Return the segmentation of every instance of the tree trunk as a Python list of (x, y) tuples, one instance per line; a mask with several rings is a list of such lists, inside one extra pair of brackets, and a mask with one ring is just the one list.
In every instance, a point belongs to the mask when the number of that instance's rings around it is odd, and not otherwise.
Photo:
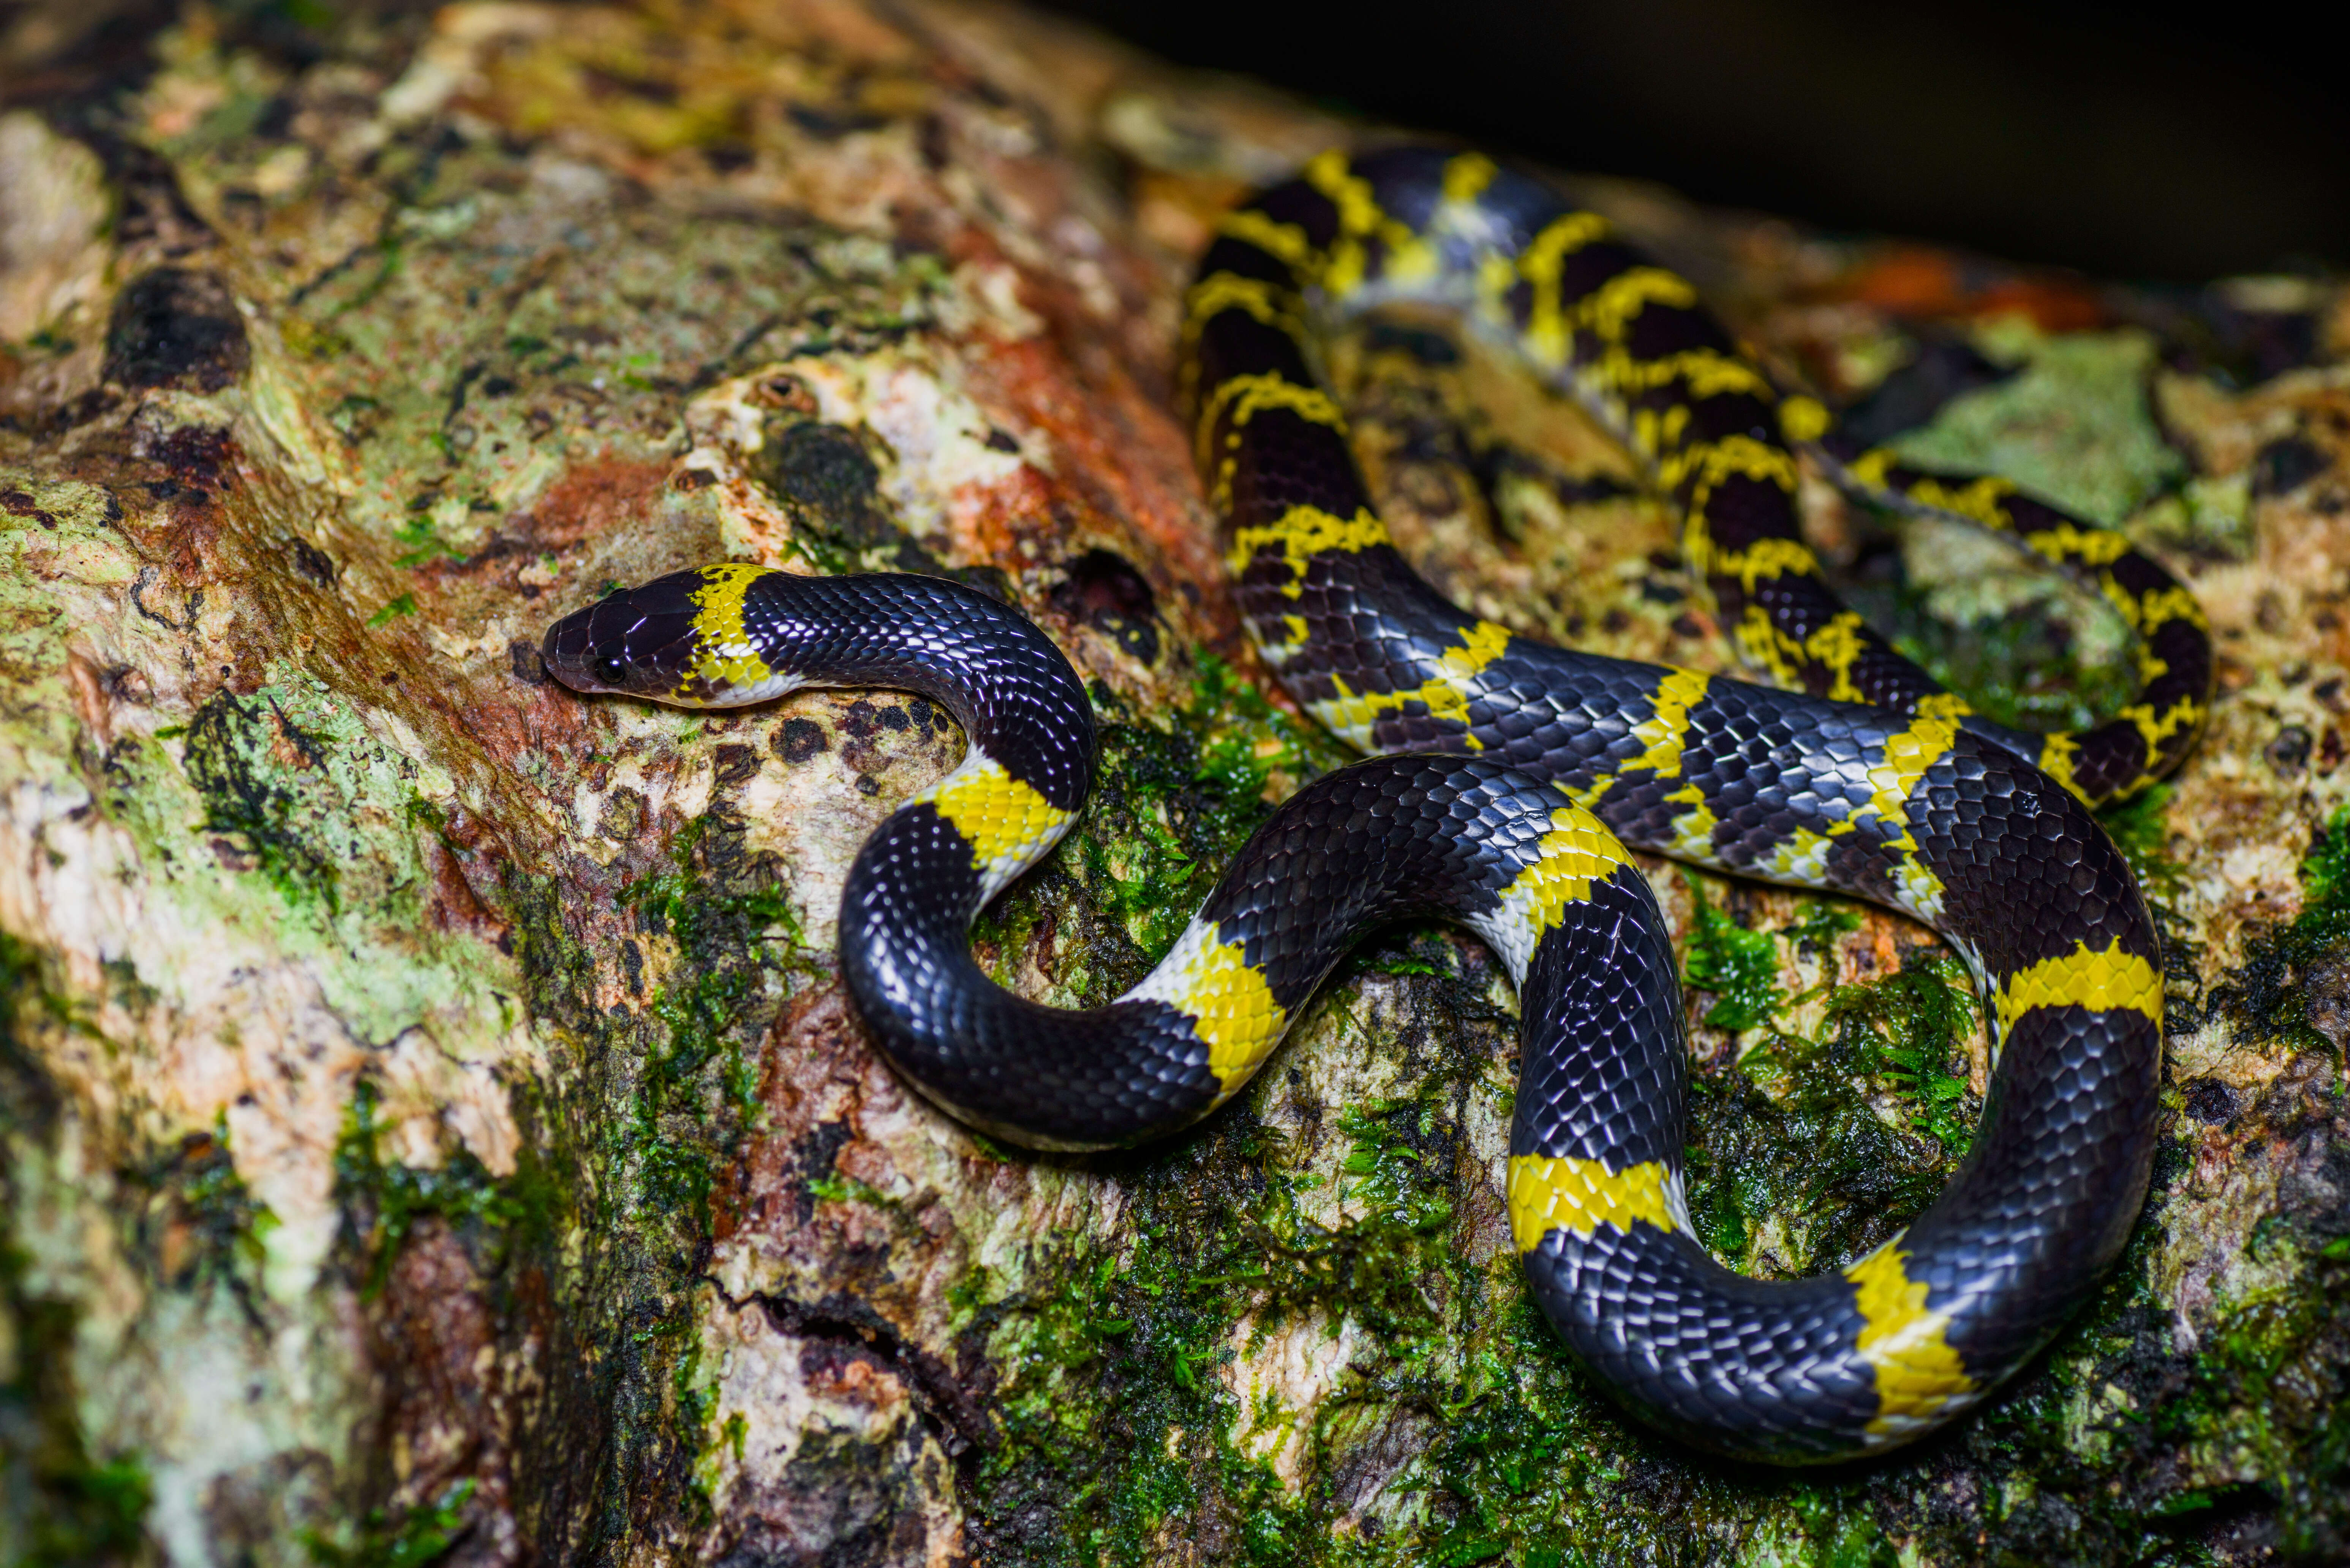
[[(1240, 638), (1170, 379), (1180, 288), (1222, 204), (1360, 128), (1019, 12), (926, 0), (644, 0), (636, 7), (187, 8), (148, 56), (103, 49), (103, 7), (33, 10), (65, 42), (0, 122), (0, 1562), (980, 1563), (2333, 1561), (2350, 1548), (2349, 828), (2328, 826), (2350, 788), (2350, 304), (2328, 285), (2276, 277), (2158, 296), (1691, 208), (1664, 192), (1583, 179), (1572, 187), (1700, 284), (1775, 369), (1918, 454), (1998, 469), (2127, 529), (2195, 585), (2225, 654), (2211, 728), (2174, 786), (2111, 815), (2168, 933), (2168, 1123), (2146, 1219), (2102, 1298), (1998, 1400), (1948, 1435), (1873, 1466), (1783, 1475), (1708, 1462), (1620, 1417), (1580, 1375), (1525, 1298), (1499, 1199), (1515, 1002), (1490, 955), (1461, 932), (1410, 928), (1365, 948), (1243, 1099), (1188, 1135), (1122, 1158), (1032, 1157), (938, 1116), (878, 1060), (834, 972), (834, 906), (863, 834), (961, 754), (946, 717), (902, 693), (816, 693), (713, 716), (570, 695), (538, 667), (544, 627), (613, 585), (714, 559), (950, 573), (1013, 598), (1092, 683), (1104, 778), (1073, 839), (983, 919), (982, 959), (1033, 996), (1097, 1003), (1144, 972), (1272, 801), (1338, 755), (1270, 691)], [(1931, 1197), (1961, 1153), (1983, 1078), (1982, 1036), (1948, 950), (1894, 916), (1656, 865), (1694, 981), (1692, 1209), (1720, 1256), (1758, 1273), (1809, 1272), (1861, 1254)], [(1733, 666), (1624, 454), (1432, 319), (1344, 334), (1330, 357), (1399, 538), (1440, 587), (1514, 628), (1613, 654)], [(1846, 513), (1819, 486), (1813, 522), (1869, 612), (1917, 621), (1925, 657), (2026, 718), (2113, 702), (2114, 627), (1993, 551)]]

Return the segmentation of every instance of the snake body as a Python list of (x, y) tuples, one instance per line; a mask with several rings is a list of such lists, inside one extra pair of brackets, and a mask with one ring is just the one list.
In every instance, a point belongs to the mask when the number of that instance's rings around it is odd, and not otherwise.
[[(2088, 812), (2178, 761), (2207, 701), (2211, 649), (2192, 597), (2125, 542), (1992, 481), (1927, 475), (1881, 454), (1814, 448), (1838, 482), (1893, 504), (1959, 513), (2085, 576), (2138, 632), (2142, 691), (2116, 722), (2074, 736), (2022, 736), (1974, 716), (1838, 604), (1795, 530), (1796, 445), (1829, 435), (1818, 405), (1780, 396), (1674, 278), (1536, 183), (1474, 156), (1408, 149), (1354, 160), (1333, 154), (1226, 217), (1189, 299), (1183, 365), (1204, 480), (1229, 528), (1239, 607), (1269, 666), (1322, 723), (1374, 756), (1309, 783), (1273, 813), (1156, 969), (1122, 999), (1089, 1012), (1045, 1008), (1001, 991), (969, 956), (970, 919), (1070, 827), (1093, 779), (1095, 733), (1083, 684), (1027, 618), (959, 584), (902, 575), (818, 578), (742, 564), (697, 568), (614, 594), (549, 629), (545, 662), (567, 686), (695, 706), (758, 702), (806, 684), (901, 686), (943, 702), (971, 737), (964, 763), (884, 820), (851, 866), (839, 921), (843, 981), (891, 1061), (941, 1106), (978, 1127), (1043, 1147), (1103, 1147), (1149, 1139), (1206, 1114), (1245, 1085), (1347, 947), (1386, 921), (1439, 916), (1468, 925), (1497, 951), (1520, 989), (1523, 1057), (1505, 1179), (1513, 1233), (1535, 1299), (1612, 1396), (1696, 1445), (1782, 1463), (1840, 1459), (1899, 1444), (1954, 1417), (2024, 1362), (2085, 1298), (2121, 1249), (2143, 1199), (2154, 1146), (2162, 995), (2157, 935), (2126, 866)], [(1805, 1281), (1753, 1281), (1720, 1267), (1693, 1236), (1683, 1196), (1686, 1028), (1667, 926), (1626, 844), (1751, 877), (1855, 895), (1906, 910), (1945, 934), (1985, 987), (1996, 1064), (1972, 1149), (1938, 1201), (1866, 1259)], [(1617, 429), (1682, 512), (1688, 554), (1745, 653), (1801, 692), (1551, 648), (1457, 609), (1416, 576), (1385, 535), (1353, 461), (1342, 415), (1310, 370), (1319, 321), (1403, 296), (1451, 305)]]

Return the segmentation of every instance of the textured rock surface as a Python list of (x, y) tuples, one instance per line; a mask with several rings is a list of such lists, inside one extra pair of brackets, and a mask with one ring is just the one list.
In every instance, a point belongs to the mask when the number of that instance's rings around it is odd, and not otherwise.
[[(2277, 277), (2158, 296), (1887, 244), (1829, 241), (1597, 181), (1578, 188), (1704, 285), (1776, 367), (1923, 455), (2001, 468), (2131, 529), (2196, 583), (2227, 655), (2212, 731), (2173, 789), (2115, 815), (2172, 939), (2169, 1125), (2146, 1222), (2104, 1298), (2002, 1400), (1951, 1435), (1875, 1467), (1787, 1477), (1704, 1463), (1625, 1424), (1591, 1393), (1523, 1302), (1497, 1199), (1513, 1002), (1473, 940), (1408, 929), (1365, 950), (1243, 1102), (1174, 1145), (1117, 1159), (1035, 1158), (979, 1141), (911, 1097), (873, 1057), (830, 972), (833, 902), (864, 830), (960, 753), (943, 716), (889, 692), (817, 694), (717, 718), (571, 699), (534, 661), (539, 630), (609, 584), (714, 557), (953, 571), (1016, 597), (1096, 682), (1106, 783), (1074, 840), (984, 919), (982, 950), (1007, 981), (1066, 1002), (1114, 995), (1162, 949), (1266, 804), (1335, 753), (1258, 693), (1167, 391), (1176, 296), (1215, 210), (1352, 129), (1012, 11), (836, 0), (626, 7), (461, 4), (430, 16), (192, 5), (147, 57), (72, 42), (104, 9), (35, 8), (6, 39), (26, 104), (0, 119), (0, 1561), (213, 1563), (661, 1561), (798, 1563), (2331, 1561), (2349, 1550), (2350, 833), (2327, 827), (2350, 790), (2350, 306), (2327, 286)], [(1826, 1267), (1872, 1245), (1929, 1196), (1962, 1147), (1982, 1064), (1970, 1007), (1925, 932), (1877, 912), (1659, 869), (1686, 940), (1699, 1054), (1692, 1207), (1721, 1255), (1765, 1273)], [(1729, 664), (1623, 454), (1427, 320), (1354, 332), (1332, 355), (1399, 531), (1431, 576), (1485, 615), (1617, 653)], [(1872, 608), (1931, 612), (1918, 649), (2025, 714), (2106, 699), (2110, 625), (1963, 538), (1887, 539), (1821, 493), (1815, 523)]]

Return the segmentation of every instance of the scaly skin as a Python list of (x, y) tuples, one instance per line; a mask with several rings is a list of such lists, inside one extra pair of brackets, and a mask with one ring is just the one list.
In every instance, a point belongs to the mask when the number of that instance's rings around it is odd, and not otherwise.
[[(2125, 545), (1994, 483), (1923, 476), (1868, 453), (1834, 469), (1849, 484), (2012, 531), (2051, 561), (2088, 572), (2141, 634), (2145, 691), (2115, 724), (2045, 741), (1989, 726), (1871, 634), (1827, 589), (1794, 530), (1793, 448), (1825, 433), (1818, 407), (1779, 398), (1675, 279), (1607, 238), (1605, 224), (1475, 157), (1409, 151), (1349, 162), (1335, 154), (1228, 218), (1192, 294), (1185, 358), (1204, 480), (1231, 525), (1239, 603), (1267, 659), (1311, 712), (1374, 757), (1306, 784), (1249, 841), (1170, 954), (1125, 998), (1086, 1012), (1042, 1007), (1003, 992), (970, 959), (965, 932), (983, 903), (1066, 833), (1091, 780), (1095, 738), (1085, 692), (1064, 658), (1025, 619), (957, 585), (909, 576), (817, 578), (737, 565), (673, 574), (574, 614), (547, 633), (546, 666), (566, 685), (697, 707), (763, 701), (803, 684), (905, 686), (944, 702), (972, 735), (963, 766), (885, 820), (851, 867), (840, 921), (843, 978), (885, 1053), (934, 1102), (982, 1128), (1045, 1147), (1100, 1147), (1152, 1138), (1208, 1113), (1248, 1082), (1340, 956), (1378, 924), (1437, 915), (1467, 924), (1499, 952), (1521, 990), (1523, 1053), (1506, 1183), (1513, 1231), (1535, 1299), (1606, 1387), (1634, 1412), (1699, 1446), (1788, 1464), (1881, 1451), (1950, 1421), (2021, 1366), (2096, 1286), (2138, 1215), (2152, 1160), (2161, 1044), (2158, 940), (2130, 873), (2084, 804), (2133, 789), (2178, 761), (2201, 716), (2211, 655), (2192, 597)], [(1939, 1199), (1895, 1239), (1846, 1269), (1798, 1282), (1754, 1282), (1721, 1268), (1692, 1235), (1682, 1191), (1688, 1049), (1669, 930), (1624, 842), (1728, 871), (1878, 900), (1933, 924), (1966, 956), (1988, 992), (1996, 1067), (1971, 1153)], [(1690, 553), (1752, 656), (1808, 693), (1547, 648), (1460, 611), (1410, 573), (1369, 505), (1336, 407), (1309, 374), (1309, 304), (1353, 308), (1402, 294), (1451, 300), (1617, 424), (1684, 513)]]

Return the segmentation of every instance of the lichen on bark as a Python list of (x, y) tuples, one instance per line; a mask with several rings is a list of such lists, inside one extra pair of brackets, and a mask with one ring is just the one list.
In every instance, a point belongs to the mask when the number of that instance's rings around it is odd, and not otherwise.
[[(879, 1062), (833, 976), (834, 907), (863, 834), (961, 753), (945, 714), (898, 692), (802, 693), (764, 710), (700, 715), (570, 697), (536, 662), (544, 625), (608, 586), (705, 559), (953, 574), (1035, 615), (1087, 677), (1104, 738), (1102, 784), (1073, 837), (980, 921), (982, 961), (1028, 995), (1090, 1005), (1143, 973), (1271, 803), (1339, 756), (1275, 695), (1240, 639), (1170, 395), (1175, 300), (1218, 208), (1359, 128), (1243, 86), (1183, 76), (1058, 22), (961, 3), (272, 9), (190, 6), (145, 57), (64, 52), (0, 139), (0, 1562), (1471, 1563), (2332, 1560), (2350, 1532), (2350, 1131), (2343, 1057), (2350, 1034), (2349, 306), (2332, 284), (2280, 276), (2153, 294), (1698, 210), (1656, 190), (1579, 178), (1575, 190), (1704, 286), (1772, 367), (1878, 437), (2049, 488), (2164, 553), (2208, 607), (2224, 659), (2211, 730), (2177, 781), (2107, 817), (2163, 920), (2170, 1009), (2164, 1141), (2146, 1219), (2103, 1295), (2008, 1392), (1951, 1433), (1878, 1464), (1791, 1476), (1717, 1465), (1649, 1435), (1599, 1399), (1527, 1303), (1496, 1188), (1512, 1089), (1514, 999), (1482, 947), (1439, 928), (1389, 932), (1352, 959), (1246, 1096), (1183, 1137), (1120, 1157), (1039, 1157), (992, 1144), (934, 1113)], [(1948, 952), (1883, 912), (1653, 865), (1691, 988), (1691, 1212), (1719, 1256), (1765, 1275), (1833, 1267), (1914, 1214), (1961, 1158), (1984, 1081), (1980, 1017)], [(1439, 318), (1389, 317), (1339, 332), (1328, 356), (1384, 509), (1421, 570), (1484, 616), (1597, 650), (1728, 670), (1733, 659), (1626, 454)], [(1963, 538), (1893, 530), (1812, 486), (1810, 525), (1863, 606), (1908, 620), (1917, 654), (2022, 716), (2054, 720), (2116, 701), (2109, 614)]]

